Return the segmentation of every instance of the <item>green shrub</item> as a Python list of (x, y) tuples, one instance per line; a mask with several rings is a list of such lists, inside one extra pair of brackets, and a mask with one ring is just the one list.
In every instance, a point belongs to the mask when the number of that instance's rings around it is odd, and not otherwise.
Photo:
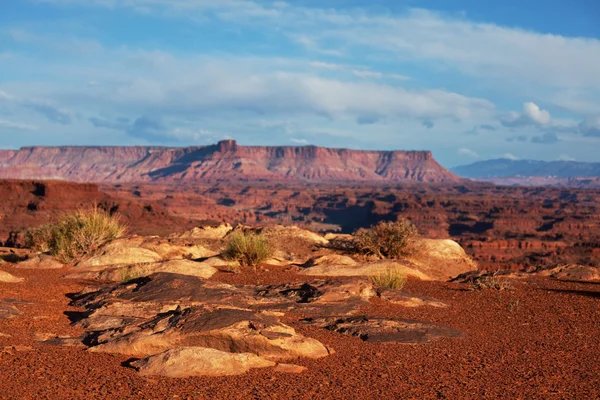
[(387, 288), (399, 290), (405, 286), (406, 280), (406, 275), (400, 269), (394, 268), (390, 268), (385, 271), (371, 276), (370, 275), (370, 280), (376, 287), (381, 288)]
[(395, 259), (410, 255), (416, 251), (416, 243), (419, 236), (417, 228), (407, 219), (402, 219), (396, 222), (386, 222), (382, 221), (368, 229), (360, 228), (354, 233), (353, 242), (356, 251), (369, 255), (374, 255), (380, 258), (388, 258)]
[(62, 262), (69, 263), (94, 252), (106, 242), (121, 237), (125, 232), (125, 227), (116, 216), (111, 215), (97, 206), (93, 206), (64, 216), (61, 220), (53, 224), (46, 225), (30, 231), (26, 235), (26, 241), (28, 246), (38, 251), (49, 252)]
[(246, 232), (235, 232), (230, 235), (229, 240), (222, 255), (225, 259), (238, 261), (242, 266), (256, 266), (268, 259), (272, 256), (273, 252), (272, 246), (264, 236), (259, 234)]

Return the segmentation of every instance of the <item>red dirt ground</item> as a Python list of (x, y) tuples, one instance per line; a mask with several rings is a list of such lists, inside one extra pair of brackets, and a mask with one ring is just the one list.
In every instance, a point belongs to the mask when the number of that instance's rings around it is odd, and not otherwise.
[[(562, 282), (545, 279), (514, 282), (514, 290), (494, 291), (470, 291), (462, 284), (409, 281), (406, 289), (411, 292), (433, 297), (448, 302), (450, 309), (425, 308), (411, 309), (374, 303), (365, 310), (369, 315), (415, 319), (441, 323), (459, 329), (468, 335), (463, 339), (447, 339), (424, 345), (378, 344), (303, 325), (298, 314), (285, 320), (303, 333), (319, 340), (336, 350), (335, 355), (319, 360), (298, 360), (293, 362), (309, 367), (303, 374), (277, 374), (269, 368), (234, 377), (173, 379), (140, 377), (134, 370), (121, 365), (128, 357), (116, 355), (90, 353), (81, 348), (51, 346), (34, 341), (36, 332), (75, 336), (83, 332), (71, 326), (64, 311), (77, 311), (69, 306), (65, 294), (79, 290), (86, 284), (60, 278), (67, 270), (41, 271), (16, 270), (3, 266), (4, 270), (26, 279), (25, 283), (17, 284), (0, 283), (0, 298), (12, 298), (30, 301), (29, 305), (18, 305), (24, 314), (10, 320), (0, 320), (0, 332), (12, 337), (0, 336), (0, 399), (299, 399), (474, 399), (481, 398), (590, 399), (600, 398), (600, 285)], [(247, 272), (238, 275), (219, 273), (211, 279), (247, 284), (283, 282), (300, 279), (297, 275), (272, 267), (271, 271)], [(16, 351), (9, 346), (31, 346), (30, 351)]]

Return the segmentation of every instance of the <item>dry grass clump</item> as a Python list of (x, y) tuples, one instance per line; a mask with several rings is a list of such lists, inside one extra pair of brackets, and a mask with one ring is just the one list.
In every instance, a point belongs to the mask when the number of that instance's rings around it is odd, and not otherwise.
[(69, 263), (94, 252), (106, 242), (120, 237), (125, 233), (126, 229), (117, 216), (111, 215), (96, 205), (86, 209), (81, 209), (71, 214), (66, 215), (56, 223), (47, 225), (28, 231), (25, 237), (28, 247), (38, 251), (49, 252), (63, 263)]
[(405, 286), (406, 282), (406, 276), (402, 270), (395, 268), (390, 268), (382, 272), (370, 276), (370, 280), (376, 287), (381, 288), (387, 288), (399, 290)]
[(353, 243), (356, 251), (369, 255), (374, 255), (380, 258), (398, 259), (413, 254), (416, 250), (416, 244), (419, 237), (417, 228), (407, 219), (402, 219), (395, 222), (388, 222), (382, 221), (368, 229), (362, 228), (358, 229), (353, 235)]
[(226, 260), (235, 260), (244, 266), (251, 266), (255, 267), (271, 257), (274, 251), (272, 246), (264, 235), (250, 232), (235, 232), (230, 235), (229, 240), (222, 255)]
[(492, 273), (494, 274), (483, 275), (471, 278), (470, 283), (472, 290), (483, 290), (487, 289), (500, 290), (510, 289), (510, 287), (507, 283), (500, 280), (496, 277), (497, 273)]

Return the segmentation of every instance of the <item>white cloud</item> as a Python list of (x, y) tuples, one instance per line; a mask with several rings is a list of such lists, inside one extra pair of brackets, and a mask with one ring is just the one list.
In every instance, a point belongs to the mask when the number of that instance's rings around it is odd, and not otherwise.
[(510, 153), (505, 153), (500, 157), (502, 158), (512, 160), (518, 160), (520, 159), (516, 156)]
[(465, 156), (470, 158), (479, 159), (480, 157), (480, 155), (476, 152), (475, 151), (468, 148), (461, 148), (458, 150), (458, 154), (462, 156)]
[(348, 68), (348, 66), (343, 64), (330, 63), (326, 62), (314, 61), (309, 64), (311, 67), (324, 69), (331, 70), (344, 70)]
[(290, 142), (297, 144), (302, 144), (304, 145), (309, 143), (306, 139), (296, 138), (289, 138)]
[(4, 91), (0, 90), (0, 100), (14, 100), (14, 96)]
[(576, 159), (565, 154), (561, 154), (557, 159), (559, 161), (576, 161)]
[(33, 131), (39, 129), (34, 125), (17, 122), (14, 122), (1, 119), (0, 120), (0, 129), (3, 128), (12, 129)]
[(96, 6), (113, 8), (128, 8), (170, 17), (201, 19), (215, 16), (227, 23), (256, 26), (274, 31), (291, 38), (307, 50), (320, 54), (343, 56), (360, 49), (364, 57), (383, 57), (397, 60), (442, 62), (444, 66), (495, 84), (498, 90), (509, 90), (525, 93), (536, 93), (538, 97), (569, 105), (573, 111), (588, 109), (599, 103), (600, 75), (596, 72), (600, 61), (600, 42), (597, 38), (569, 37), (553, 34), (545, 34), (523, 29), (470, 21), (466, 19), (420, 9), (413, 9), (402, 14), (376, 13), (356, 8), (344, 9), (304, 7), (282, 2), (273, 3), (244, 0), (176, 0), (37, 0), (42, 2), (64, 5)]
[(532, 126), (543, 126), (548, 125), (551, 121), (551, 117), (549, 112), (540, 108), (534, 102), (527, 102), (523, 104), (523, 109), (521, 113), (513, 112), (510, 113), (501, 120), (503, 125), (509, 127)]

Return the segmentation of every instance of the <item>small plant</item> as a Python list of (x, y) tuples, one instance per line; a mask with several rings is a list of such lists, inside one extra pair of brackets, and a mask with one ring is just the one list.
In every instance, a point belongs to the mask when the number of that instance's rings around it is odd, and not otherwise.
[(417, 228), (407, 219), (402, 219), (396, 222), (386, 222), (382, 221), (368, 229), (362, 228), (358, 229), (354, 234), (353, 242), (356, 251), (369, 255), (374, 255), (380, 258), (386, 258), (397, 259), (414, 253), (416, 249), (416, 243), (419, 236)]
[(111, 240), (121, 237), (125, 232), (125, 226), (120, 222), (119, 218), (104, 211), (97, 206), (82, 210), (66, 215), (56, 223), (43, 226), (37, 229), (31, 230), (26, 234), (26, 241), (28, 246), (38, 251), (49, 252), (62, 262), (69, 263), (84, 256), (92, 253), (105, 243)]
[(500, 281), (497, 277), (497, 272), (487, 275), (483, 275), (473, 278), (471, 278), (470, 282), (472, 290), (482, 290), (486, 289), (501, 290), (509, 289), (511, 287), (504, 282)]
[(53, 232), (55, 223), (49, 225), (45, 225), (35, 229), (31, 229), (26, 232), (24, 237), (25, 241), (25, 245), (35, 251), (40, 252), (51, 252), (50, 244), (52, 240)]
[(405, 286), (406, 282), (406, 276), (400, 269), (394, 268), (389, 268), (383, 272), (370, 276), (370, 280), (376, 287), (381, 288), (387, 288), (399, 290)]
[(251, 266), (255, 267), (271, 257), (273, 253), (273, 250), (271, 245), (263, 235), (249, 232), (235, 232), (230, 235), (230, 238), (222, 255), (225, 259), (238, 261), (242, 266)]

